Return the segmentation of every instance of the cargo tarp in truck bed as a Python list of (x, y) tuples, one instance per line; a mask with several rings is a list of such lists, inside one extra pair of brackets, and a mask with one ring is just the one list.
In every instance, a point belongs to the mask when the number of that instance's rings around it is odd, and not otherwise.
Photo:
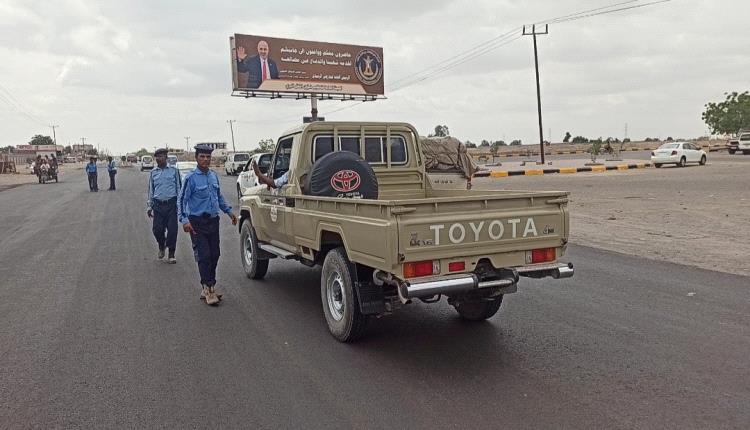
[(420, 137), (421, 146), (426, 161), (425, 165), (427, 172), (449, 171), (460, 172), (467, 178), (471, 178), (479, 168), (468, 153), (465, 145), (457, 139), (453, 137)]

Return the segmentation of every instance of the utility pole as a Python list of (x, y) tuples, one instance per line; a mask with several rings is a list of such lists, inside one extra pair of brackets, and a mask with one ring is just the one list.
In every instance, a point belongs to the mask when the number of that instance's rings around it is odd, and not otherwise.
[(545, 28), (543, 32), (537, 32), (535, 25), (532, 25), (531, 32), (527, 32), (526, 26), (524, 26), (522, 35), (527, 36), (533, 36), (534, 55), (535, 63), (537, 96), (538, 108), (539, 130), (541, 164), (545, 164), (545, 153), (543, 139), (543, 129), (541, 105), (540, 83), (539, 76), (538, 50), (537, 45), (537, 35), (548, 35), (548, 25), (545, 25)]
[(233, 153), (234, 152), (236, 152), (234, 136), (233, 129), (233, 123), (237, 121), (235, 120), (228, 120), (227, 123), (229, 123), (230, 127), (232, 142)]
[(52, 128), (53, 134), (53, 141), (56, 147), (56, 137), (55, 128), (59, 127), (59, 125), (51, 125), (48, 127)]
[(189, 144), (190, 136), (186, 136), (184, 137), (186, 141), (186, 154), (189, 153)]

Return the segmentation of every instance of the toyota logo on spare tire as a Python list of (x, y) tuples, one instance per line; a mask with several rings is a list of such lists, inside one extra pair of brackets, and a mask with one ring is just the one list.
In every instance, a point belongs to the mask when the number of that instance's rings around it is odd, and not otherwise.
[(361, 185), (361, 179), (359, 174), (352, 170), (341, 170), (332, 175), (330, 182), (332, 188), (339, 192), (346, 193), (356, 190)]

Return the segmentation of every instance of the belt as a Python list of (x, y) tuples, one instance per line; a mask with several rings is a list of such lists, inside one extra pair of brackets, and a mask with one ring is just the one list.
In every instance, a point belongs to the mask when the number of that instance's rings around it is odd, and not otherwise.
[(153, 202), (156, 204), (168, 204), (174, 202), (176, 202), (177, 197), (176, 196), (166, 200), (153, 199)]

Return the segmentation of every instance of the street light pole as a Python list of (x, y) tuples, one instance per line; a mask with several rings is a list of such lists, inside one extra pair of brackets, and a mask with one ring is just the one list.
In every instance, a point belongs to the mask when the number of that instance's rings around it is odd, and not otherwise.
[(233, 129), (233, 123), (237, 121), (235, 120), (228, 120), (227, 122), (229, 123), (230, 127), (231, 136), (232, 140), (232, 144), (233, 152), (236, 152), (234, 136)]

